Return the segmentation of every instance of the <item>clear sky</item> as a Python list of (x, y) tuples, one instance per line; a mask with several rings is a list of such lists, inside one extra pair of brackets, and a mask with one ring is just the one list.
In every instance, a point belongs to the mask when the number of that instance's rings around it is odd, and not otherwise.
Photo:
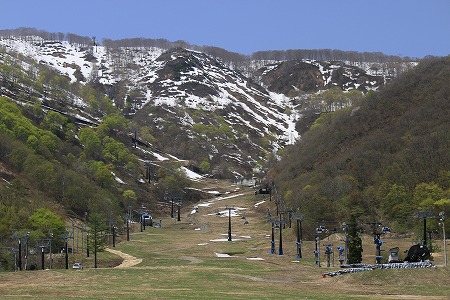
[(388, 54), (421, 58), (427, 55), (445, 56), (450, 54), (450, 0), (249, 0), (70, 0), (0, 0), (0, 29), (12, 29), (20, 27), (31, 27), (52, 32), (73, 33), (84, 36), (115, 39), (139, 37), (150, 38), (164, 38), (172, 41), (183, 40), (191, 44), (217, 46), (231, 51), (248, 54), (261, 50), (309, 49), (331, 49), (382, 52)]

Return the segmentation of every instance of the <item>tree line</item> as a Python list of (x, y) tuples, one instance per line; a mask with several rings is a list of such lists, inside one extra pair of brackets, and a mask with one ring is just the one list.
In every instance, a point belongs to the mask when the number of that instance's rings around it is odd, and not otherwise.
[(259, 51), (256, 52), (251, 55), (251, 59), (256, 60), (280, 61), (293, 60), (300, 60), (304, 59), (326, 61), (340, 61), (384, 63), (391, 62), (408, 62), (414, 59), (411, 58), (389, 55), (379, 52), (367, 52), (347, 51), (332, 49), (291, 49), (289, 50), (281, 50)]
[[(417, 58), (404, 57), (393, 55), (387, 55), (381, 52), (368, 52), (346, 51), (334, 49), (300, 49), (278, 50), (259, 51), (255, 52), (250, 55), (245, 55), (214, 46), (202, 46), (191, 44), (182, 40), (172, 41), (162, 38), (130, 38), (114, 40), (107, 38), (102, 39), (102, 45), (109, 48), (117, 48), (138, 47), (142, 48), (155, 47), (164, 49), (168, 49), (180, 47), (200, 51), (229, 63), (233, 63), (237, 64), (252, 60), (273, 61), (299, 60), (303, 59), (337, 61), (370, 62), (374, 63), (405, 62), (416, 60)], [(54, 40), (61, 41), (65, 40), (74, 43), (86, 45), (91, 45), (96, 42), (94, 37), (81, 36), (73, 33), (51, 32), (34, 28), (21, 27), (16, 29), (6, 29), (0, 30), (0, 37), (20, 36), (25, 38), (27, 37), (38, 36), (45, 40)]]
[(69, 41), (67, 42), (83, 45), (92, 45), (94, 39), (96, 38), (91, 37), (83, 36), (72, 33), (54, 32), (50, 32), (43, 30), (39, 30), (35, 28), (23, 27), (15, 29), (6, 29), (0, 30), (0, 37), (21, 37), (25, 39), (29, 39), (33, 40), (33, 37), (39, 37), (44, 40), (53, 41)]
[(258, 51), (249, 55), (245, 55), (234, 52), (228, 51), (222, 48), (211, 46), (201, 46), (189, 44), (188, 42), (180, 40), (172, 42), (166, 39), (133, 38), (119, 40), (103, 39), (102, 44), (107, 47), (113, 48), (140, 47), (154, 47), (168, 49), (180, 47), (200, 51), (210, 55), (221, 59), (226, 62), (240, 63), (253, 60), (270, 61), (276, 61), (299, 60), (306, 59), (313, 60), (336, 61), (369, 62), (377, 63), (400, 62), (408, 62), (414, 60), (413, 58), (389, 55), (379, 52), (367, 52), (347, 51), (332, 49), (301, 49), (279, 50)]

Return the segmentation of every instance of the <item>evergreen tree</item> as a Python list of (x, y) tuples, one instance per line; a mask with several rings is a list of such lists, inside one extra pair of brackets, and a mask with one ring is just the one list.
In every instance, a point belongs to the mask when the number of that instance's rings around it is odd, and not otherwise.
[(90, 216), (88, 224), (90, 228), (89, 235), (90, 237), (88, 246), (90, 250), (94, 252), (94, 267), (97, 268), (97, 253), (103, 251), (106, 246), (106, 232), (107, 228), (105, 219), (99, 214), (94, 213)]
[(356, 217), (353, 215), (350, 216), (350, 221), (348, 225), (347, 246), (348, 244), (348, 260), (349, 264), (360, 263), (361, 263), (362, 259), (362, 251), (363, 253), (362, 245), (362, 241), (359, 235), (360, 229), (358, 225), (357, 226)]

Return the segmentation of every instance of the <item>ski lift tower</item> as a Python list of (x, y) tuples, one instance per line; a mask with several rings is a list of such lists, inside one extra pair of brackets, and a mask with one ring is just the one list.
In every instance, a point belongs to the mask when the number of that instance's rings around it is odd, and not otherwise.
[(179, 196), (175, 198), (177, 207), (177, 221), (181, 221), (181, 210), (182, 200), (181, 196)]
[(376, 262), (377, 264), (381, 264), (381, 259), (383, 258), (381, 255), (381, 247), (383, 244), (383, 242), (381, 240), (381, 233), (380, 229), (382, 224), (379, 222), (369, 222), (366, 224), (371, 226), (374, 238), (374, 244), (376, 244)]
[(236, 209), (232, 206), (228, 207), (228, 205), (226, 208), (228, 211), (229, 220), (228, 225), (228, 241), (232, 241), (232, 235), (231, 218), (231, 210), (235, 210)]
[(270, 221), (272, 224), (272, 234), (271, 251), (272, 255), (275, 251), (274, 233), (274, 229), (278, 229), (279, 231), (279, 248), (278, 255), (282, 255), (284, 254), (283, 250), (282, 235), (282, 231), (283, 229), (282, 224), (284, 224), (287, 222), (284, 220), (280, 218), (282, 217), (274, 219), (269, 219), (269, 223)]
[[(275, 246), (275, 229), (280, 229), (281, 231), (280, 222), (280, 221), (277, 216), (275, 219), (269, 218), (268, 221), (269, 222), (271, 223), (271, 247), (270, 254), (275, 254), (276, 249)], [(280, 239), (280, 247), (282, 253), (282, 239)]]
[(422, 244), (423, 246), (427, 246), (427, 235), (426, 237), (427, 229), (426, 231), (427, 226), (426, 224), (427, 218), (433, 218), (433, 214), (430, 212), (419, 212), (418, 214), (418, 218), (423, 219), (423, 237)]
[(297, 249), (297, 259), (302, 258), (301, 246), (302, 238), (302, 225), (301, 225), (304, 218), (303, 214), (299, 213), (301, 212), (297, 212), (293, 214), (293, 220), (294, 218), (297, 222), (297, 243), (296, 241)]

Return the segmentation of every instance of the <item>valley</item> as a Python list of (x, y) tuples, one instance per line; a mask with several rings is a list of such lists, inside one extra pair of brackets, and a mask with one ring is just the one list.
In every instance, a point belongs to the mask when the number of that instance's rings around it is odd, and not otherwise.
[[(442, 230), (450, 210), (449, 97), (450, 57), (428, 57), (417, 61), (375, 53), (329, 50), (260, 51), (246, 56), (219, 48), (148, 39), (103, 40), (101, 45), (93, 38), (67, 34), (46, 35), (38, 31), (4, 31), (0, 31), (0, 248), (0, 298), (175, 299), (299, 299), (357, 298), (398, 299), (449, 299), (449, 266), (445, 266)], [(433, 247), (431, 260), (435, 267), (415, 269), (378, 269), (332, 277), (343, 257), (338, 247), (348, 248), (351, 261), (374, 264), (377, 259), (387, 263), (390, 248), (399, 247), (402, 261), (413, 243)], [(302, 234), (301, 243), (296, 241), (298, 232)], [(140, 223), (143, 218), (154, 225)]]
[[(266, 195), (255, 195), (253, 188), (216, 181), (205, 185), (211, 190), (221, 190), (223, 194), (182, 208), (181, 221), (166, 214), (154, 216), (155, 221), (161, 220), (161, 228), (146, 227), (141, 233), (138, 224), (135, 225), (129, 241), (122, 235), (116, 247), (108, 246), (111, 252), (120, 251), (120, 255), (136, 262), (121, 266), (122, 258), (108, 252), (99, 252), (99, 268), (94, 270), (92, 257), (86, 258), (82, 251), (70, 256), (70, 262), (83, 262), (83, 271), (54, 269), (54, 270), (1, 273), (0, 296), (5, 299), (36, 298), (59, 299), (74, 298), (104, 299), (109, 298), (134, 299), (177, 299), (181, 298), (212, 299), (258, 299), (267, 298), (296, 299), (300, 298), (325, 299), (332, 297), (336, 299), (360, 298), (371, 299), (448, 299), (449, 269), (443, 267), (442, 252), (433, 253), (435, 268), (427, 269), (401, 269), (379, 270), (322, 278), (323, 273), (339, 269), (336, 253), (333, 266), (327, 267), (324, 259), (319, 269), (314, 262), (314, 241), (304, 240), (302, 244), (303, 255), (302, 259), (296, 259), (295, 226), (283, 228), (283, 255), (270, 254), (270, 225), (267, 221), (267, 210), (274, 210), (274, 205)], [(372, 237), (363, 235), (363, 262), (373, 263), (376, 256)], [(392, 246), (409, 247), (411, 239), (397, 236), (393, 232), (391, 237), (383, 237), (385, 250)], [(343, 245), (341, 232), (323, 238), (322, 245), (332, 243), (337, 254), (336, 246)], [(232, 241), (227, 240), (228, 222), (227, 207), (237, 208), (231, 216), (232, 232)], [(275, 249), (279, 249), (279, 230), (276, 230)], [(442, 241), (435, 240), (435, 246)], [(244, 224), (243, 216), (249, 223)]]

